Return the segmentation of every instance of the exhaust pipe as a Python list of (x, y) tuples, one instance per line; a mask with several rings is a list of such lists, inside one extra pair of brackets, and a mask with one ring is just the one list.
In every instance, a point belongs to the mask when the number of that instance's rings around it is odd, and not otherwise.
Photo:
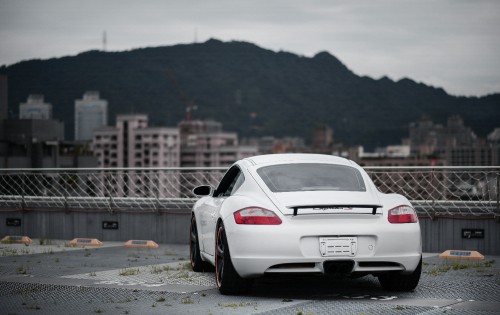
[(353, 260), (337, 260), (333, 261), (325, 261), (323, 264), (323, 269), (325, 274), (336, 275), (345, 275), (349, 274), (353, 271), (354, 267), (355, 264)]

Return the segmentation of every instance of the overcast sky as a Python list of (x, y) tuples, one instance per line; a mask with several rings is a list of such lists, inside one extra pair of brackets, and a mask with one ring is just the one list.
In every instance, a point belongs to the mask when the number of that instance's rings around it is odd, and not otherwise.
[(0, 65), (9, 64), (28, 59), (44, 59), (76, 54), (83, 51), (102, 48), (103, 31), (107, 32), (107, 49), (114, 51), (127, 50), (140, 47), (169, 45), (205, 41), (210, 38), (248, 41), (267, 49), (287, 51), (301, 55), (311, 56), (320, 51), (329, 51), (357, 74), (379, 78), (385, 75), (395, 80), (406, 77), (431, 85), (442, 87), (452, 95), (483, 95), (500, 91), (500, 0), (385, 0), (381, 1), (291, 0), (254, 0), (250, 1), (230, 0), (142, 0), (0, 0)]

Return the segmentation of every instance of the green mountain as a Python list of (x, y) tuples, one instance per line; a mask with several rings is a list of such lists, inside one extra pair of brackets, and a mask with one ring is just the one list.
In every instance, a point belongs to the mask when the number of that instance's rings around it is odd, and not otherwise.
[(19, 102), (24, 102), (29, 94), (44, 94), (46, 101), (53, 104), (54, 117), (65, 121), (67, 138), (72, 139), (74, 127), (74, 101), (81, 98), (86, 90), (99, 90), (102, 98), (109, 100), (110, 125), (114, 123), (115, 115), (121, 113), (148, 113), (151, 124), (175, 126), (184, 116), (186, 105), (194, 102), (197, 106), (193, 118), (210, 118), (223, 122), (225, 130), (236, 131), (242, 136), (258, 136), (265, 135), (310, 137), (313, 126), (325, 124), (335, 129), (335, 140), (349, 145), (362, 144), (371, 147), (400, 142), (401, 137), (408, 137), (408, 124), (425, 114), (437, 122), (445, 123), (448, 115), (459, 114), (478, 135), (483, 136), (500, 125), (500, 93), (481, 97), (458, 97), (449, 95), (443, 90), (405, 79), (395, 82), (385, 77), (378, 80), (354, 74), (336, 58), (326, 51), (309, 58), (285, 52), (273, 52), (245, 42), (223, 42), (213, 39), (203, 43), (139, 49), (121, 52), (88, 51), (75, 56), (44, 60), (31, 60), (0, 68), (0, 73), (8, 75), (10, 113), (18, 113)]

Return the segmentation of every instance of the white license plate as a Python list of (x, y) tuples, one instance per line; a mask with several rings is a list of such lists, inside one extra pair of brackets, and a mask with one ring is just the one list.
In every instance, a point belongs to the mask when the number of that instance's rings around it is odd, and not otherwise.
[(351, 257), (356, 255), (357, 247), (357, 237), (320, 237), (319, 242), (321, 255), (324, 257), (341, 256), (347, 256)]

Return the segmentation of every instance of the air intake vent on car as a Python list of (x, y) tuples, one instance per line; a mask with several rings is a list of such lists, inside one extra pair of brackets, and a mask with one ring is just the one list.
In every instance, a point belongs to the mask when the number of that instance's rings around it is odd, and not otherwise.
[(402, 266), (398, 263), (392, 262), (376, 261), (372, 261), (374, 262), (358, 262), (359, 267), (398, 267)]
[(281, 264), (275, 265), (269, 268), (270, 269), (296, 269), (309, 268), (313, 268), (315, 267), (315, 263), (288, 263), (284, 264)]

